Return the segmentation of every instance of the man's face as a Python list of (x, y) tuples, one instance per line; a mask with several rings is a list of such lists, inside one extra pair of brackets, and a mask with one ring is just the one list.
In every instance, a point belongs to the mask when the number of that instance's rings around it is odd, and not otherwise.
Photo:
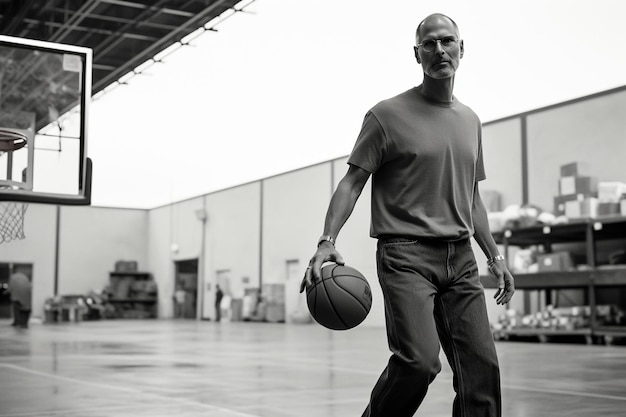
[(458, 67), (463, 54), (463, 41), (459, 39), (459, 34), (452, 22), (444, 17), (437, 16), (427, 19), (421, 27), (416, 41), (422, 45), (415, 47), (415, 54), (417, 62), (421, 64), (424, 73), (430, 77), (436, 79), (443, 79), (452, 77), (455, 73)]

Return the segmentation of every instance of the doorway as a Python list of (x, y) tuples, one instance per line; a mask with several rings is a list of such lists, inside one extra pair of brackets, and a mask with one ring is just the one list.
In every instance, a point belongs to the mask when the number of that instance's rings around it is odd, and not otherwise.
[(310, 323), (312, 320), (307, 307), (305, 294), (301, 294), (299, 290), (303, 275), (303, 270), (298, 259), (286, 260), (285, 304), (286, 323)]
[(197, 279), (198, 281), (198, 258), (194, 259), (177, 261), (175, 263), (174, 307), (174, 318), (183, 319), (196, 319), (198, 306), (197, 304), (198, 296)]
[(15, 270), (19, 268), (21, 272), (26, 274), (31, 282), (32, 284), (33, 270), (33, 265), (26, 263), (0, 263), (0, 319), (12, 318), (12, 312), (11, 299), (9, 291), (9, 285), (8, 285), (10, 277)]

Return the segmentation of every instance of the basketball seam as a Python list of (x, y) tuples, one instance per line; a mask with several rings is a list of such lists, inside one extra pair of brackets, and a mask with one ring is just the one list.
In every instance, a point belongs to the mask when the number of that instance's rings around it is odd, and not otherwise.
[(353, 294), (340, 285), (340, 284), (335, 278), (337, 277), (331, 277), (339, 289), (340, 289), (345, 293), (352, 297), (353, 298), (364, 308), (365, 312), (369, 312), (369, 310), (362, 301)]
[[(316, 317), (317, 313), (317, 298), (318, 294), (317, 293), (317, 289), (314, 294), (313, 305), (313, 313), (312, 311), (313, 317)], [(314, 288), (318, 285), (316, 284), (313, 288)], [(312, 292), (312, 289), (311, 290)]]
[(362, 281), (369, 285), (369, 282), (365, 278), (361, 276), (344, 274), (340, 275), (335, 275), (333, 274), (336, 268), (340, 266), (338, 264), (333, 267), (331, 274), (329, 278), (333, 279), (337, 286), (354, 298), (363, 306), (365, 310), (369, 313), (369, 309), (356, 297), (351, 293), (343, 288), (336, 280), (336, 278), (341, 277), (346, 277), (357, 278)]
[[(326, 293), (329, 304), (335, 313), (335, 314), (339, 319), (346, 329), (349, 327), (339, 313), (333, 302), (332, 298), (330, 296), (328, 291), (326, 287), (325, 280), (322, 278), (321, 282), (325, 292)], [(337, 266), (335, 266), (331, 272), (331, 274), (330, 278), (332, 278), (332, 273)]]
[(345, 277), (343, 276), (349, 277), (356, 278), (366, 282), (368, 282), (367, 279), (364, 278), (360, 276), (354, 275), (344, 274), (340, 274), (342, 275), (334, 275), (331, 277)]

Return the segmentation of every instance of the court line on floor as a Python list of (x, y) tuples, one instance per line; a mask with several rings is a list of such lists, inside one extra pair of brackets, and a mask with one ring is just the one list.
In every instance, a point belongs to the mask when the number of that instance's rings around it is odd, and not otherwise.
[[(246, 417), (259, 417), (259, 416), (199, 402), (193, 400), (182, 398), (174, 398), (143, 391), (136, 389), (86, 381), (74, 378), (56, 375), (40, 371), (33, 370), (15, 365), (11, 364), (4, 364), (0, 363), (0, 367), (10, 368), (35, 375), (83, 385), (87, 385), (99, 388), (153, 397), (171, 402), (182, 403), (208, 409), (214, 411), (227, 412), (235, 416)], [(0, 417), (10, 417), (11, 415), (0, 414)]]
[(561, 390), (549, 388), (541, 389), (543, 388), (534, 388), (521, 386), (517, 385), (507, 384), (503, 384), (502, 388), (541, 393), (546, 394), (557, 394), (575, 396), (603, 399), (613, 400), (620, 401), (626, 401), (626, 397), (622, 396), (617, 396), (606, 394), (601, 394), (577, 391)]
[[(542, 393), (559, 394), (564, 395), (584, 397), (622, 401), (626, 401), (626, 397), (612, 395), (577, 391), (553, 389), (551, 388), (535, 388), (512, 384), (503, 383), (502, 388), (533, 392)], [(379, 375), (381, 372), (376, 372), (343, 367), (338, 367), (334, 366), (327, 369), (334, 371), (342, 371), (365, 375)], [(307, 367), (307, 366), (316, 367), (323, 366), (320, 363), (316, 364), (315, 361), (307, 360), (299, 360), (298, 366)], [(441, 380), (452, 381), (452, 377), (445, 375), (438, 375), (436, 380), (441, 381)], [(285, 366), (289, 366), (289, 364), (285, 364)]]
[[(60, 410), (46, 411), (20, 412), (8, 414), (0, 414), (0, 417), (31, 417), (44, 416), (42, 417), (58, 415), (65, 416), (83, 412), (86, 414), (93, 411), (94, 407), (87, 408), (65, 409)], [(127, 411), (130, 409), (137, 409), (141, 410), (145, 408), (145, 405), (138, 405), (134, 406), (123, 405), (115, 406), (98, 406), (98, 412), (107, 411), (123, 410)]]
[[(193, 400), (173, 398), (152, 393), (127, 388), (95, 383), (32, 370), (14, 365), (0, 363), (0, 366), (10, 367), (25, 372), (68, 381), (75, 383), (86, 384), (96, 387), (132, 393), (137, 395), (137, 393), (177, 402), (182, 402), (215, 410), (230, 412), (243, 417), (259, 417), (253, 415), (193, 401)], [(509, 389), (546, 394), (554, 394), (619, 401), (626, 401), (626, 397), (604, 394), (547, 388), (534, 388), (512, 384), (502, 384), (502, 388)], [(322, 366), (324, 365), (311, 360), (296, 360), (296, 364), (282, 363), (278, 364), (267, 361), (265, 365), (281, 367), (297, 366), (304, 367)], [(355, 373), (357, 374), (378, 375), (380, 372), (376, 372), (344, 367), (331, 367), (330, 370), (334, 371)], [(452, 378), (440, 375), (436, 380), (450, 380)], [(0, 417), (9, 417), (5, 415), (0, 415)]]

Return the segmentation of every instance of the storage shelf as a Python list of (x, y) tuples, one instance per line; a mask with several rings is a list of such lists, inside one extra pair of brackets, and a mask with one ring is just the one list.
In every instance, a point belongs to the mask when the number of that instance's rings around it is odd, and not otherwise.
[[(516, 289), (535, 289), (558, 288), (574, 288), (589, 287), (591, 280), (591, 271), (576, 271), (564, 272), (547, 272), (541, 273), (513, 274)], [(497, 288), (497, 282), (493, 276), (481, 276), (481, 281), (484, 287), (493, 289)]]
[(591, 219), (582, 219), (571, 221), (569, 223), (553, 225), (542, 225), (518, 229), (509, 229), (499, 232), (493, 233), (494, 238), (497, 243), (523, 247), (549, 243), (555, 243), (582, 242), (586, 240), (588, 231), (593, 230), (594, 240), (621, 239), (626, 238), (626, 217), (622, 216), (617, 217), (603, 217)]
[[(504, 245), (506, 255), (510, 246), (527, 247), (541, 245), (546, 253), (552, 252), (552, 244), (581, 242), (586, 248), (587, 268), (581, 270), (528, 273), (514, 273), (516, 289), (543, 290), (584, 288), (591, 312), (589, 329), (578, 329), (573, 331), (549, 329), (518, 329), (495, 331), (494, 335), (498, 334), (506, 336), (538, 336), (544, 340), (549, 336), (567, 336), (584, 335), (588, 343), (592, 342), (595, 335), (608, 339), (615, 337), (626, 337), (626, 326), (607, 326), (601, 323), (596, 313), (596, 289), (626, 286), (626, 266), (597, 266), (596, 242), (615, 239), (626, 240), (626, 216), (615, 216), (589, 219), (582, 219), (563, 224), (546, 226), (542, 225), (493, 233), (496, 243)], [(481, 276), (481, 281), (484, 287), (493, 289), (497, 288), (497, 281), (492, 276)], [(619, 308), (626, 309), (622, 304)]]
[(107, 301), (111, 303), (154, 303), (158, 301), (157, 298), (150, 299), (142, 298), (117, 298), (115, 299), (108, 299)]
[(594, 328), (594, 333), (599, 335), (622, 336), (626, 336), (626, 326), (598, 326), (595, 330)]
[(565, 337), (580, 336), (584, 337), (587, 344), (593, 344), (593, 337), (595, 333), (591, 328), (586, 328), (567, 330), (532, 328), (515, 328), (517, 329), (499, 330), (494, 332), (494, 339), (499, 340), (505, 340), (511, 337), (537, 337), (540, 342), (544, 343), (548, 342), (550, 337)]
[(593, 281), (593, 285), (597, 287), (602, 286), (626, 286), (626, 268), (615, 268), (613, 269), (596, 269), (594, 272), (592, 277)]
[(113, 272), (109, 272), (110, 276), (125, 276), (146, 277), (150, 277), (151, 273), (147, 272), (133, 271), (123, 272), (125, 271), (111, 271)]
[(113, 271), (109, 273), (110, 275), (110, 298), (106, 301), (114, 308), (110, 312), (110, 318), (126, 318), (133, 319), (156, 318), (158, 314), (158, 299), (155, 295), (157, 289), (150, 272), (140, 271)]
[(536, 328), (517, 328), (515, 329), (500, 330), (496, 331), (507, 335), (530, 336), (541, 335), (558, 336), (586, 335), (592, 335), (592, 328), (585, 328), (569, 330), (548, 329)]
[[(569, 288), (586, 288), (592, 285), (596, 287), (605, 286), (626, 286), (626, 268), (621, 268), (617, 269), (597, 269), (581, 271), (541, 272), (536, 273), (514, 274), (515, 284), (516, 289), (545, 289), (552, 288), (556, 289)], [(484, 287), (492, 289), (497, 288), (497, 281), (491, 276), (481, 276), (481, 281)]]

